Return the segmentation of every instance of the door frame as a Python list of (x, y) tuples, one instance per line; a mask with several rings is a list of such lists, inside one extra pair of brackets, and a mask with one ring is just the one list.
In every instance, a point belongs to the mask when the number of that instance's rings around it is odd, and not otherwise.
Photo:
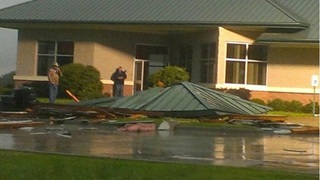
[[(138, 92), (137, 89), (136, 85), (139, 85), (140, 83), (140, 88), (141, 90), (145, 90), (146, 88), (145, 86), (147, 78), (149, 74), (150, 68), (149, 63), (150, 65), (150, 59), (148, 58), (144, 58), (144, 59), (137, 57), (137, 47), (140, 46), (154, 47), (158, 47), (165, 48), (165, 54), (156, 54), (159, 55), (164, 55), (163, 67), (169, 65), (169, 59), (168, 61), (169, 53), (169, 47), (168, 45), (154, 44), (148, 44), (139, 43), (135, 44), (134, 66), (134, 74), (133, 81), (134, 79), (133, 85), (134, 83), (133, 93), (135, 94)], [(142, 64), (141, 73), (141, 77), (137, 77), (138, 74), (136, 73), (137, 71), (137, 62), (143, 62)], [(149, 56), (153, 54), (148, 54)], [(142, 82), (139, 82), (140, 81)]]

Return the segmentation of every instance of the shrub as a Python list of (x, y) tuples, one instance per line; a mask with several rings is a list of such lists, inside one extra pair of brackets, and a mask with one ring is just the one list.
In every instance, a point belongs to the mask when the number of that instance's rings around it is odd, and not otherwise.
[(11, 95), (13, 90), (12, 88), (2, 87), (0, 87), (0, 95)]
[(72, 63), (61, 67), (61, 70), (63, 74), (60, 81), (60, 86), (62, 90), (68, 90), (78, 98), (83, 100), (97, 98), (102, 96), (102, 91), (103, 85), (101, 81), (100, 80), (100, 73), (97, 69), (92, 66), (85, 65), (76, 63)]
[(268, 101), (267, 105), (273, 108), (273, 110), (278, 111), (286, 111), (286, 102), (284, 100), (277, 98), (275, 99), (274, 99), (270, 101)]
[(290, 101), (287, 101), (285, 102), (286, 106), (285, 110), (289, 112), (302, 112), (302, 109), (303, 105), (300, 101), (294, 100)]
[[(310, 102), (302, 107), (302, 112), (307, 113), (313, 113), (313, 102), (310, 101)], [(315, 102), (315, 114), (319, 114), (319, 103)]]
[(186, 81), (190, 80), (189, 79), (189, 75), (185, 68), (174, 66), (168, 66), (150, 75), (148, 79), (148, 85), (149, 87), (162, 86), (164, 87), (174, 85), (174, 84)]
[(13, 77), (15, 74), (15, 72), (13, 71), (11, 72), (10, 72), (1, 76), (0, 79), (0, 87), (14, 87), (14, 82)]
[(244, 88), (234, 89), (218, 88), (220, 89), (213, 89), (215, 90), (227, 93), (232, 94), (246, 100), (249, 100), (251, 96), (250, 90)]
[(266, 105), (266, 102), (265, 104), (264, 100), (257, 98), (252, 98), (254, 99), (250, 99), (250, 101), (261, 105)]
[[(268, 102), (267, 105), (273, 108), (273, 110), (279, 111), (296, 112), (301, 112), (308, 111), (301, 102), (296, 100), (288, 101), (283, 100), (278, 98), (277, 98), (273, 100)], [(312, 113), (312, 110), (311, 111)]]
[[(48, 98), (49, 96), (49, 86), (47, 81), (44, 82), (40, 81), (36, 81), (32, 82), (24, 83), (23, 86), (33, 87), (31, 88), (33, 88), (35, 93), (36, 93), (37, 97)], [(61, 98), (66, 93), (61, 92), (60, 88), (59, 91), (59, 93), (58, 97)]]
[(230, 89), (225, 92), (238, 96), (243, 99), (248, 100), (250, 99), (251, 95), (250, 90), (244, 88), (241, 88), (237, 89)]

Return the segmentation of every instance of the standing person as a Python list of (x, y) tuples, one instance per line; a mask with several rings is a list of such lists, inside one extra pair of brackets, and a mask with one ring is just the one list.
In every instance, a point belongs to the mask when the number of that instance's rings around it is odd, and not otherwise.
[(112, 75), (111, 78), (111, 79), (114, 83), (113, 88), (113, 96), (116, 97), (123, 97), (124, 80), (127, 78), (126, 72), (122, 70), (122, 68), (123, 67), (119, 66)]
[(58, 94), (58, 90), (59, 80), (60, 76), (62, 76), (62, 73), (57, 62), (54, 62), (52, 65), (52, 66), (48, 71), (49, 90), (49, 103), (54, 103)]

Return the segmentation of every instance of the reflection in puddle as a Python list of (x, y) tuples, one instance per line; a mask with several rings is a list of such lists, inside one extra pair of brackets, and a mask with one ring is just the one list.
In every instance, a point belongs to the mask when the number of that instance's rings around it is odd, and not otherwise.
[(151, 160), (158, 161), (168, 161), (235, 166), (249, 166), (262, 167), (300, 169), (304, 171), (308, 170), (314, 173), (318, 173), (319, 161), (319, 137), (315, 135), (278, 135), (258, 133), (244, 133), (205, 131), (189, 131), (181, 129), (174, 131), (163, 131), (144, 133), (139, 133), (119, 132), (112, 130), (86, 130), (76, 129), (70, 130), (71, 136), (67, 138), (56, 134), (60, 132), (49, 131), (46, 129), (36, 128), (30, 131), (16, 130), (0, 130), (0, 149), (11, 149), (31, 151), (50, 152), (110, 157)]

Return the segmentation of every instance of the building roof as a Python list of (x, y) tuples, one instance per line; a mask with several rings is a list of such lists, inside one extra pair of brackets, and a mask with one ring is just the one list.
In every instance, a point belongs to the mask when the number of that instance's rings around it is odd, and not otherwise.
[(276, 0), (277, 3), (279, 3), (291, 11), (296, 13), (296, 15), (300, 16), (305, 21), (309, 23), (309, 27), (305, 30), (294, 33), (264, 33), (259, 39), (259, 41), (272, 42), (309, 42), (313, 43), (314, 42), (319, 43), (319, 0), (308, 0), (304, 1), (300, 0)]
[[(251, 26), (269, 28), (294, 29), (302, 30), (307, 29), (308, 33), (301, 33), (309, 39), (318, 39), (318, 34), (314, 33), (320, 28), (314, 26), (310, 30), (309, 14), (314, 21), (319, 15), (319, 4), (318, 0), (310, 0), (306, 1), (296, 0), (196, 0), (99, 0), (69, 0), (65, 1), (45, 0), (35, 0), (0, 10), (0, 27), (18, 28), (23, 27), (21, 24), (43, 23), (45, 24), (50, 23), (63, 24), (68, 23), (95, 24), (114, 25), (112, 24), (137, 25), (203, 25), (226, 26)], [(315, 12), (308, 12), (310, 8)], [(261, 36), (261, 40), (266, 39)], [(311, 3), (312, 7), (308, 7)]]
[(165, 88), (161, 88), (157, 87), (144, 91), (139, 94), (118, 99), (110, 98), (112, 99), (104, 99), (91, 100), (78, 103), (78, 105), (86, 105), (104, 107), (119, 109), (124, 109), (140, 111), (156, 112), (160, 112), (167, 116), (184, 117), (195, 117), (212, 116), (232, 114), (239, 114), (252, 115), (264, 113), (272, 109), (271, 108), (254, 103), (240, 98), (240, 97), (214, 90), (188, 82), (184, 82)]

